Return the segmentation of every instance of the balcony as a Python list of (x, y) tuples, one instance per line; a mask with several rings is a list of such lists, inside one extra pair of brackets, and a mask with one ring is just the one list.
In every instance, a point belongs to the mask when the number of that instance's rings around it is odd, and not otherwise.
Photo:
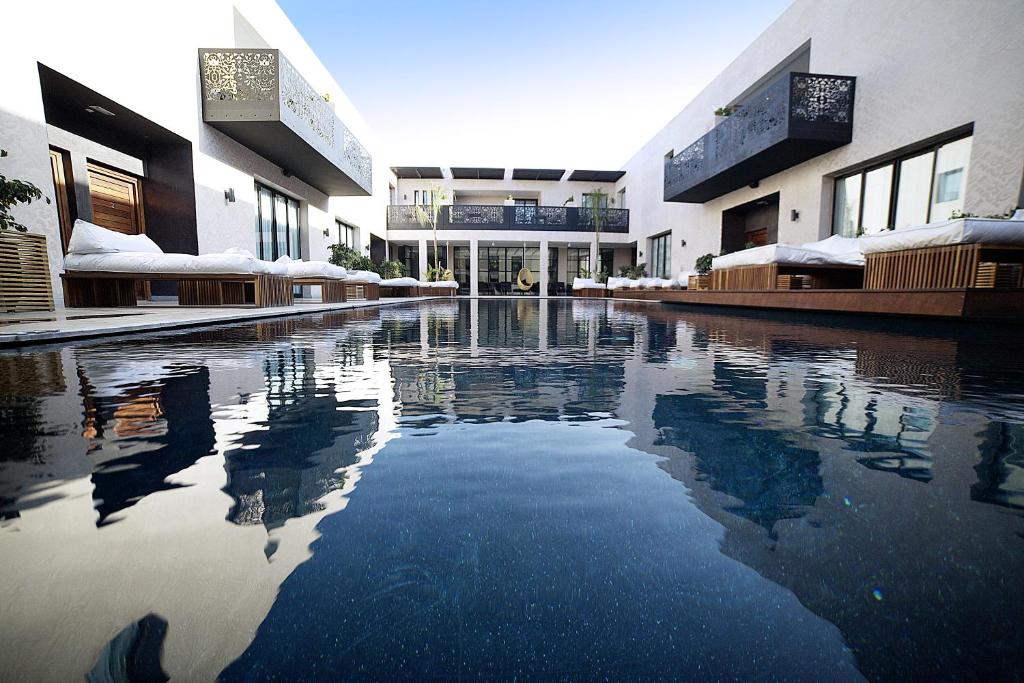
[[(438, 229), (453, 230), (484, 230), (586, 232), (594, 232), (592, 209), (558, 206), (450, 205), (444, 205), (438, 217)], [(388, 207), (388, 229), (426, 229), (418, 222), (415, 205), (393, 205)], [(604, 217), (602, 233), (629, 234), (629, 210), (607, 208), (599, 210)]]
[(846, 144), (852, 140), (855, 77), (787, 72), (747, 100), (742, 107), (705, 135), (665, 163), (664, 201), (702, 203), (760, 180)]
[(199, 49), (199, 57), (204, 121), (308, 184), (331, 196), (372, 194), (372, 164), (370, 155), (343, 123), (338, 119), (330, 105), (296, 70), (278, 49)]

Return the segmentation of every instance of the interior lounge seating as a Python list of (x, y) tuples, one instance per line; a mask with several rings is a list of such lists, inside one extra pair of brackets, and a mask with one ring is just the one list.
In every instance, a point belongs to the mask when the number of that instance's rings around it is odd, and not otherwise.
[(389, 298), (398, 297), (413, 297), (419, 295), (419, 281), (411, 277), (399, 277), (397, 278), (384, 279), (379, 283), (380, 289), (380, 296)]
[(713, 258), (710, 285), (710, 290), (743, 291), (765, 291), (781, 289), (857, 289), (863, 285), (864, 257), (858, 238), (833, 236), (824, 240), (799, 245), (773, 244), (748, 249)]
[(975, 288), (1024, 288), (1024, 210), (1018, 209), (1010, 219), (961, 218), (894, 230), (859, 238), (859, 242), (866, 258), (865, 289), (884, 290)]
[(256, 259), (252, 254), (239, 249), (219, 254), (190, 255), (164, 252), (145, 234), (127, 235), (80, 220), (75, 222), (62, 275), (66, 305), (70, 307), (133, 307), (137, 305), (137, 283), (156, 281), (177, 281), (179, 305), (200, 306), (284, 306), (293, 304), (292, 281), (284, 265)]
[(312, 285), (321, 287), (321, 296), (323, 303), (337, 303), (345, 301), (345, 286), (347, 274), (344, 268), (322, 261), (310, 261), (294, 260), (287, 256), (282, 256), (275, 262), (284, 266), (287, 270), (288, 276), (292, 278), (295, 285)]

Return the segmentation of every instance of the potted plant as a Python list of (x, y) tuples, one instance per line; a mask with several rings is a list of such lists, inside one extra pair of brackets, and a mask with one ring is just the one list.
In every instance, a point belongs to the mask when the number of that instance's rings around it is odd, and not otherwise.
[(693, 290), (701, 291), (709, 289), (710, 275), (712, 268), (713, 259), (715, 255), (711, 253), (707, 253), (697, 258), (695, 264), (695, 269), (698, 275), (691, 275), (688, 279), (688, 289)]
[[(52, 202), (31, 182), (8, 178), (0, 173), (0, 311), (5, 312), (53, 310), (54, 306), (45, 235), (30, 233), (26, 227), (14, 219), (11, 210), (19, 204), (27, 204), (43, 198), (48, 205)], [(6, 150), (0, 149), (0, 157), (8, 156)]]

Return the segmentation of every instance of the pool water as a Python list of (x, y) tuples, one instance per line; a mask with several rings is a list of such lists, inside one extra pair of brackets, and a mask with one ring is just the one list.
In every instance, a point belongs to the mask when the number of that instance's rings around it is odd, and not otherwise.
[(422, 680), (1020, 680), (1024, 671), (1024, 332), (1010, 328), (911, 324), (904, 321), (745, 314), (609, 301), (485, 299), (423, 302), (228, 326), (0, 352), (0, 671), (4, 680)]

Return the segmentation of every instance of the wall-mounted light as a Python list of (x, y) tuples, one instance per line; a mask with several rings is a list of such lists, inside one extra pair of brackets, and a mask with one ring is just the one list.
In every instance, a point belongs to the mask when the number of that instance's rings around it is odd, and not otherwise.
[(686, 248), (687, 243), (685, 239), (681, 239), (680, 242), (680, 247)]
[(324, 237), (329, 237), (330, 235), (329, 230), (330, 229), (325, 227), (322, 232)]
[(799, 220), (799, 218), (800, 214), (798, 210), (792, 208), (791, 213), (791, 221), (795, 222)]
[(638, 257), (643, 257), (643, 255), (644, 255), (642, 250), (638, 251)]
[(235, 192), (233, 188), (229, 188), (224, 191), (225, 203), (234, 203), (236, 200), (235, 196)]

